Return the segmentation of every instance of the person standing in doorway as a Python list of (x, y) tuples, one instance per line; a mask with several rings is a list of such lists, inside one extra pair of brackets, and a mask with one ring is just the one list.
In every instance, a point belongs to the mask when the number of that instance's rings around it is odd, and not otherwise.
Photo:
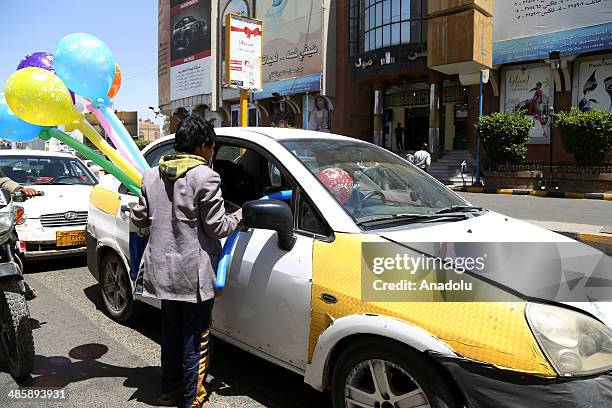
[(413, 159), (413, 164), (424, 171), (428, 173), (431, 163), (431, 156), (428, 151), (428, 147), (427, 143), (423, 143), (421, 149), (414, 154)]
[(403, 140), (405, 131), (400, 122), (398, 122), (397, 126), (394, 130), (394, 133), (397, 146), (399, 151), (403, 151), (404, 149), (404, 145)]
[(192, 408), (208, 407), (208, 395), (205, 389), (205, 380), (208, 367), (209, 332), (213, 302), (215, 295), (215, 273), (221, 250), (220, 239), (235, 231), (242, 218), (241, 208), (228, 215), (221, 192), (219, 175), (210, 168), (215, 145), (215, 134), (212, 125), (199, 117), (192, 116), (182, 120), (175, 135), (174, 146), (176, 154), (162, 157), (159, 166), (145, 171), (142, 182), (142, 194), (131, 215), (132, 223), (139, 229), (150, 229), (149, 241), (144, 252), (143, 295), (161, 300), (162, 320), (161, 362), (162, 368), (162, 393), (158, 402), (164, 406), (182, 406)]

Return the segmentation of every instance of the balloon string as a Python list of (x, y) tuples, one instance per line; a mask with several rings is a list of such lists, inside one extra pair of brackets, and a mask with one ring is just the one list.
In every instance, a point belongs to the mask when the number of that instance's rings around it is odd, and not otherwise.
[(144, 157), (122, 123), (110, 106), (100, 106), (99, 112), (101, 112), (102, 116), (106, 119), (126, 148), (130, 155), (137, 163), (141, 171), (144, 171), (150, 168)]
[(98, 121), (106, 133), (113, 143), (115, 147), (123, 156), (126, 160), (127, 159), (141, 174), (142, 172), (139, 165), (129, 152), (127, 148), (120, 138), (117, 135), (106, 119), (99, 110), (94, 109), (91, 104), (87, 104), (87, 110), (95, 115)]

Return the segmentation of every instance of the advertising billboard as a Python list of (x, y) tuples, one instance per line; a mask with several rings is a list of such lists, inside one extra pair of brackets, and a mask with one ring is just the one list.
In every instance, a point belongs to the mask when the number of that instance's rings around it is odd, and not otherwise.
[(255, 94), (256, 99), (271, 97), (273, 92), (282, 95), (287, 95), (320, 90), (322, 66), (322, 6), (320, 1), (276, 0), (258, 0), (256, 4), (256, 17), (264, 21), (265, 34), (263, 40), (263, 54), (262, 58), (263, 86), (264, 91)]
[(494, 2), (494, 34), (493, 63), (497, 65), (513, 62), (548, 58), (548, 51), (559, 50), (564, 55), (569, 55), (609, 48), (612, 41), (612, 1), (606, 0), (559, 0), (555, 1), (545, 0), (523, 0), (519, 1), (499, 0)]
[(189, 0), (185, 1), (171, 0), (170, 9), (170, 25), (169, 29), (170, 41), (170, 100), (174, 100), (212, 92), (211, 73), (211, 0)]
[(578, 68), (575, 73), (574, 88), (573, 92), (574, 102), (574, 106), (579, 108), (582, 111), (588, 111), (592, 109), (602, 110), (612, 112), (612, 55), (608, 54), (577, 61), (574, 65)]
[(227, 86), (252, 91), (260, 91), (262, 88), (262, 71), (261, 66), (263, 38), (263, 30), (261, 20), (252, 19), (235, 14), (228, 14), (226, 17), (226, 48), (227, 52), (226, 61), (226, 77), (225, 82)]
[(171, 38), (170, 31), (170, 0), (158, 0), (158, 96), (159, 106), (170, 104), (170, 42)]
[(550, 143), (550, 121), (547, 113), (549, 105), (553, 107), (554, 83), (549, 66), (539, 66), (537, 67), (510, 69), (503, 71), (502, 106), (503, 111), (524, 111), (526, 117), (532, 120), (533, 124), (529, 136), (529, 144), (546, 144)]

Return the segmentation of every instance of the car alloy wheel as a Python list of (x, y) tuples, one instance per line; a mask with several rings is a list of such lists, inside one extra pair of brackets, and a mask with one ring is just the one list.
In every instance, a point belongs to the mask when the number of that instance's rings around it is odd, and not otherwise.
[(349, 372), (345, 386), (345, 399), (347, 408), (432, 408), (423, 389), (413, 377), (401, 367), (391, 362), (380, 359), (369, 359), (358, 364)]
[(113, 311), (120, 313), (125, 309), (127, 303), (129, 290), (128, 292), (126, 277), (116, 258), (105, 263), (104, 270), (103, 294), (108, 304)]

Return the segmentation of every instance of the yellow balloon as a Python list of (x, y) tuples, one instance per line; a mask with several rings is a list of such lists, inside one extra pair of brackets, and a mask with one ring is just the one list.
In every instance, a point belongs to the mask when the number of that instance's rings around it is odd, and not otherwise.
[(29, 67), (14, 72), (9, 78), (4, 89), (6, 101), (13, 112), (24, 121), (41, 126), (58, 126), (66, 124), (74, 120), (76, 116), (69, 91), (61, 79), (51, 72), (40, 68)]

